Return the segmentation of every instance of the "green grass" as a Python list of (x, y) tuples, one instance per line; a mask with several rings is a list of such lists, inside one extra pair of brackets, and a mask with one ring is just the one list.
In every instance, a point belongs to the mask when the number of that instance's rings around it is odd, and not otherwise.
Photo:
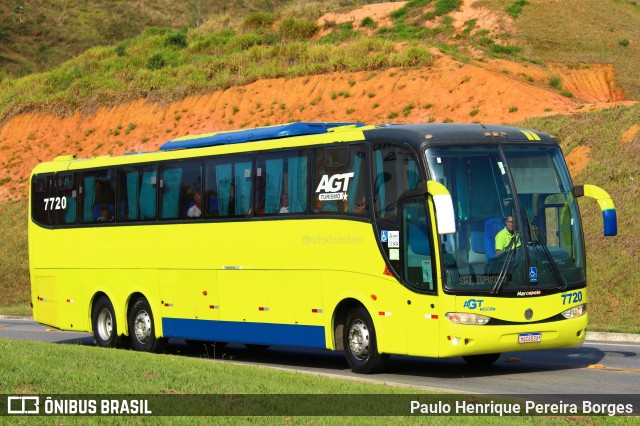
[[(479, 3), (504, 15), (506, 6), (517, 7), (516, 31), (512, 34), (495, 34), (488, 30), (477, 29), (474, 21), (467, 22), (465, 30), (454, 35), (451, 13), (459, 8), (460, 0), (412, 0), (391, 14), (394, 20), (392, 27), (378, 28), (374, 36), (366, 37), (349, 23), (335, 24), (333, 32), (319, 41), (313, 38), (317, 30), (315, 20), (328, 10), (337, 11), (357, 7), (361, 1), (330, 0), (309, 4), (301, 0), (274, 3), (266, 0), (251, 2), (221, 2), (208, 8), (197, 7), (197, 2), (177, 3), (166, 0), (154, 0), (159, 15), (151, 20), (137, 4), (127, 9), (122, 3), (113, 7), (101, 0), (92, 9), (83, 4), (72, 6), (57, 0), (40, 7), (20, 24), (12, 16), (0, 33), (0, 58), (10, 58), (3, 63), (14, 64), (14, 56), (20, 54), (24, 78), (16, 79), (10, 71), (0, 72), (0, 122), (22, 111), (43, 110), (59, 114), (70, 114), (152, 96), (165, 102), (177, 101), (188, 95), (205, 93), (268, 78), (291, 77), (345, 71), (349, 72), (401, 67), (425, 67), (433, 61), (428, 49), (435, 47), (461, 61), (469, 62), (468, 48), (483, 50), (488, 56), (568, 63), (613, 63), (616, 68), (616, 82), (630, 99), (640, 99), (640, 82), (637, 78), (636, 58), (640, 57), (637, 29), (640, 25), (640, 8), (629, 2), (589, 0), (578, 2), (529, 3), (525, 1), (483, 0)], [(63, 36), (55, 25), (43, 27), (37, 23), (58, 19), (66, 6), (70, 8), (66, 24), (74, 30)], [(105, 24), (113, 41), (111, 46), (102, 32), (94, 33), (96, 19)], [(36, 51), (43, 49), (39, 58), (30, 57), (26, 52)], [(147, 24), (126, 25), (134, 17)], [(547, 30), (539, 31), (539, 22), (545, 22)], [(51, 58), (53, 50), (60, 51), (56, 61)], [(6, 52), (7, 46), (14, 46), (14, 51)], [(164, 24), (172, 28), (152, 27)], [(43, 33), (49, 37), (42, 43)]]
[(429, 65), (432, 59), (427, 45), (418, 43), (399, 48), (391, 41), (378, 38), (357, 38), (345, 46), (288, 39), (272, 31), (252, 30), (248, 34), (227, 30), (210, 33), (189, 32), (188, 36), (189, 44), (187, 48), (176, 48), (174, 44), (164, 43), (176, 34), (166, 30), (152, 30), (128, 42), (127, 55), (121, 57), (112, 47), (96, 47), (48, 73), (37, 74), (18, 79), (6, 79), (0, 82), (0, 119), (31, 109), (42, 109), (61, 114), (70, 113), (78, 109), (88, 109), (146, 97), (151, 93), (165, 101), (181, 99), (185, 94), (205, 92), (237, 85), (244, 85), (260, 79), (328, 73), (338, 71), (358, 71), (397, 67), (420, 67)]
[[(524, 7), (514, 23), (517, 29), (514, 35), (514, 44), (522, 47), (524, 56), (540, 60), (564, 63), (612, 63), (616, 70), (616, 82), (623, 90), (628, 99), (640, 99), (640, 81), (637, 76), (637, 61), (640, 56), (640, 42), (638, 30), (640, 26), (640, 8), (629, 1), (584, 0), (579, 2), (531, 2)], [(499, 8), (503, 0), (482, 0), (492, 7)], [(619, 40), (629, 40), (628, 45), (624, 46), (619, 44)], [(540, 22), (545, 22), (545, 31), (540, 31)]]
[[(482, 417), (442, 416), (427, 418), (423, 416), (376, 417), (366, 416), (369, 407), (378, 411), (384, 406), (386, 413), (409, 412), (409, 401), (415, 397), (428, 401), (447, 400), (447, 394), (438, 394), (411, 387), (393, 386), (365, 381), (338, 379), (312, 374), (284, 371), (248, 365), (239, 365), (229, 361), (215, 361), (171, 355), (158, 355), (92, 347), (0, 339), (0, 363), (3, 367), (3, 373), (0, 377), (0, 394), (26, 394), (55, 395), (67, 394), (103, 397), (108, 394), (129, 395), (164, 395), (170, 403), (180, 403), (180, 395), (209, 394), (237, 395), (238, 401), (242, 401), (242, 395), (272, 395), (276, 401), (291, 400), (284, 408), (292, 412), (305, 406), (294, 406), (300, 394), (318, 394), (320, 402), (335, 398), (335, 403), (325, 407), (305, 407), (321, 410), (329, 417), (289, 415), (277, 415), (259, 418), (247, 416), (204, 418), (206, 417), (153, 417), (153, 423), (171, 424), (196, 423), (248, 424), (257, 422), (264, 424), (366, 424), (422, 424), (428, 423), (474, 425), (512, 425), (516, 420), (518, 424), (567, 424), (578, 421), (594, 424), (633, 424), (634, 418), (563, 416)], [(48, 424), (84, 424), (88, 423), (113, 424), (114, 417), (64, 417), (46, 418)], [(346, 409), (362, 410), (363, 417), (338, 417), (340, 406), (347, 399), (358, 402), (358, 406), (349, 405)], [(31, 417), (13, 417), (6, 420), (14, 424), (31, 424), (35, 419)], [(117, 417), (119, 423), (148, 423), (150, 419)], [(398, 400), (404, 401), (407, 394), (406, 405), (398, 406)], [(483, 402), (475, 396), (468, 402)], [(269, 401), (267, 397), (258, 397), (258, 401)], [(272, 409), (272, 404), (265, 404), (264, 409)], [(40, 422), (44, 423), (45, 417), (39, 417)]]

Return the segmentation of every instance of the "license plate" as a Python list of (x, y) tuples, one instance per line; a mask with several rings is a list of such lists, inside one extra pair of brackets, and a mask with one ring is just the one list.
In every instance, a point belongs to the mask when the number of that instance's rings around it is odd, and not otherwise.
[(526, 343), (541, 342), (541, 333), (523, 333), (525, 334), (520, 334), (518, 337), (518, 342), (519, 344)]

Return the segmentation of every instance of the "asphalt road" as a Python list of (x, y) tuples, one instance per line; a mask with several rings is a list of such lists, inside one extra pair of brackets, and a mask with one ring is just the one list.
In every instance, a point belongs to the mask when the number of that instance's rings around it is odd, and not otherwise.
[[(283, 347), (273, 347), (267, 350), (250, 350), (241, 345), (228, 345), (224, 347), (190, 347), (181, 340), (170, 340), (168, 353), (243, 364), (248, 364), (334, 376), (356, 378), (451, 392), (494, 394), (541, 394), (561, 397), (568, 394), (596, 394), (627, 395), (631, 402), (640, 404), (640, 343), (613, 343), (589, 341), (580, 348), (512, 353), (505, 353), (491, 368), (477, 369), (469, 367), (461, 358), (439, 359), (393, 356), (387, 372), (382, 374), (363, 376), (351, 372), (341, 352)], [(0, 337), (16, 340), (29, 340), (62, 344), (94, 345), (92, 336), (86, 333), (61, 331), (37, 324), (31, 320), (19, 319), (0, 319)]]

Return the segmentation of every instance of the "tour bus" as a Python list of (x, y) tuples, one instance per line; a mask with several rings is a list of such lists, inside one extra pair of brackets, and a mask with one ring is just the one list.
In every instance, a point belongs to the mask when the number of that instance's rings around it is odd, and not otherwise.
[[(59, 329), (92, 332), (98, 347), (132, 347), (139, 351), (161, 352), (169, 338), (192, 342), (230, 342), (265, 348), (273, 344), (343, 351), (352, 370), (363, 374), (382, 370), (391, 354), (427, 357), (462, 357), (472, 365), (491, 365), (503, 352), (572, 347), (583, 343), (587, 326), (586, 255), (577, 197), (595, 197), (602, 211), (605, 236), (617, 234), (615, 205), (605, 191), (593, 185), (573, 186), (557, 138), (534, 130), (479, 124), (364, 125), (360, 123), (298, 123), (182, 137), (163, 144), (158, 151), (81, 159), (69, 154), (39, 165), (32, 171), (29, 216), (29, 250), (34, 320)], [(510, 223), (510, 246), (496, 250), (496, 235)]]

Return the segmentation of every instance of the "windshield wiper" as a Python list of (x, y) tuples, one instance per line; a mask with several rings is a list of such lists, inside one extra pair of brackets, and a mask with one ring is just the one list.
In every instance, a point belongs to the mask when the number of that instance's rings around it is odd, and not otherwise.
[(529, 232), (531, 240), (535, 247), (539, 246), (547, 259), (548, 259), (552, 273), (554, 277), (560, 284), (560, 290), (563, 291), (567, 288), (568, 285), (565, 279), (562, 275), (546, 244), (544, 243), (538, 230), (532, 223), (528, 213), (526, 213), (529, 228)]
[(517, 246), (517, 242), (520, 237), (515, 231), (511, 241), (513, 242), (514, 247), (507, 250), (507, 254), (502, 266), (495, 284), (491, 291), (491, 294), (495, 294), (500, 291), (503, 285), (506, 280), (507, 273), (510, 264), (515, 254)]

